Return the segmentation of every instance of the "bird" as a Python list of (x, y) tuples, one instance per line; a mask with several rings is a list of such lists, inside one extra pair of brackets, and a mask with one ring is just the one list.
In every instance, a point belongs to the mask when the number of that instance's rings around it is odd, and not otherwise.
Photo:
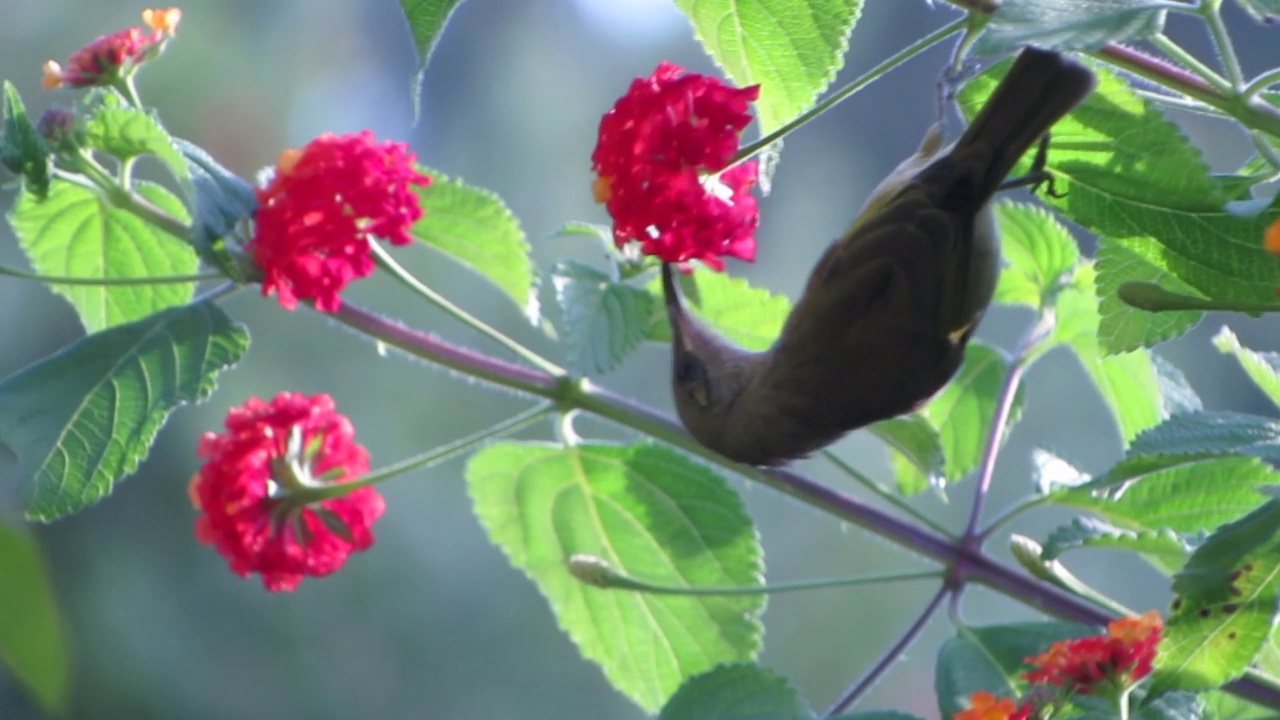
[[(662, 287), (672, 338), (671, 384), (677, 413), (683, 425), (700, 444), (736, 462), (775, 467), (809, 455), (857, 428), (915, 410), (938, 392), (958, 370), (967, 344), (992, 299), (1000, 268), (999, 239), (989, 201), (1003, 187), (1037, 184), (1049, 177), (1043, 166), (1049, 129), (1086, 97), (1095, 85), (1095, 74), (1085, 65), (1059, 52), (1029, 46), (1022, 49), (983, 107), (953, 145), (943, 147), (940, 125), (930, 127), (916, 153), (906, 159), (874, 189), (851, 224), (821, 255), (774, 343), (764, 351), (750, 351), (733, 344), (688, 311), (680, 295), (670, 262), (661, 264)], [(1020, 158), (1039, 142), (1040, 148), (1032, 172), (1020, 179), (1006, 179)]]

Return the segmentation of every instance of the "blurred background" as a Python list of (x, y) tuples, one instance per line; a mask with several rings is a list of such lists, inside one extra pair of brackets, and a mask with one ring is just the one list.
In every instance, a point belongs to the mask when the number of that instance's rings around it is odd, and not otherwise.
[[(76, 718), (354, 718), (642, 718), (645, 714), (615, 692), (559, 631), (538, 591), (486, 539), (469, 509), (459, 460), (383, 485), (388, 503), (375, 546), (328, 579), (307, 579), (295, 593), (267, 594), (256, 578), (239, 579), (211, 549), (196, 542), (186, 489), (198, 434), (219, 427), (227, 407), (286, 389), (332, 393), (379, 467), (492, 424), (529, 403), (395, 355), (380, 357), (372, 345), (310, 311), (289, 312), (245, 290), (224, 305), (254, 335), (253, 349), (208, 403), (175, 412), (144, 467), (98, 507), (50, 525), (33, 527), (47, 559), (72, 642)], [(175, 134), (193, 140), (246, 178), (322, 131), (374, 130), (379, 137), (409, 140), (425, 164), (500, 194), (521, 220), (542, 269), (558, 256), (598, 257), (585, 240), (548, 237), (567, 220), (608, 221), (591, 197), (590, 155), (599, 118), (630, 82), (666, 58), (702, 72), (715, 72), (673, 4), (659, 0), (467, 0), (454, 15), (425, 75), (421, 120), (414, 125), (409, 89), (416, 62), (397, 2), (190, 0), (175, 41), (141, 76), (141, 90)], [(845, 227), (873, 183), (913, 149), (935, 115), (935, 86), (947, 54), (935, 51), (898, 70), (787, 139), (772, 195), (762, 201), (759, 260), (729, 270), (794, 298), (821, 248)], [(934, 591), (926, 584), (789, 594), (769, 601), (763, 662), (789, 678), (817, 709), (828, 706), (899, 635)], [(1073, 358), (1057, 349), (1030, 373), (1027, 408), (997, 469), (993, 512), (1030, 490), (1030, 449), (1044, 447), (1093, 473), (1115, 461), (1122, 450), (1110, 420)], [(758, 521), (773, 582), (925, 567), (917, 557), (773, 493), (737, 482)], [(39, 89), (40, 63), (65, 57), (97, 35), (138, 23), (142, 5), (134, 1), (0, 0), (0, 75), (16, 83), (33, 117), (50, 104), (71, 104), (76, 93)], [(1189, 376), (1209, 408), (1273, 413), (1231, 362), (1213, 351), (1207, 339), (1225, 322), (1252, 348), (1276, 349), (1275, 323), (1214, 314), (1189, 336), (1159, 349)], [(54, 352), (83, 333), (69, 307), (40, 285), (6, 278), (0, 285), (0, 377)], [(839, 81), (846, 81), (955, 16), (952, 8), (919, 0), (868, 0)], [(482, 317), (547, 352), (556, 352), (495, 289), (427, 250), (401, 253), (416, 272)], [(895, 708), (936, 719), (931, 663), (950, 626), (939, 618), (860, 708)], [(1146, 567), (1097, 553), (1076, 558), (1078, 573), (1139, 610), (1167, 604), (1167, 585)], [(386, 281), (373, 279), (350, 287), (350, 297), (455, 340), (498, 351)], [(651, 345), (602, 383), (670, 408), (665, 394), (667, 349)], [(1250, 154), (1246, 139), (1223, 124), (1180, 116), (1216, 171), (1233, 170)], [(1274, 32), (1253, 26), (1231, 7), (1230, 18), (1250, 73), (1277, 64)], [(978, 590), (967, 594), (963, 614), (973, 623), (1037, 619), (1028, 608)], [(27, 489), (10, 455), (0, 455), (0, 520), (17, 525)], [(997, 307), (981, 328), (983, 338), (1008, 348), (1030, 321), (1029, 313)], [(885, 451), (857, 433), (837, 448), (866, 472), (887, 478)], [(964, 521), (968, 485), (915, 501), (952, 526)], [(23, 690), (0, 668), (0, 719), (39, 717)], [(1041, 512), (1013, 528), (1039, 538), (1066, 516)], [(1196, 25), (1171, 23), (1170, 33), (1204, 57), (1206, 46)], [(0, 227), (0, 263), (25, 265), (8, 226)], [(583, 421), (580, 430), (603, 439), (628, 437), (599, 422)], [(819, 461), (804, 469), (845, 486)], [(524, 436), (546, 437), (545, 425)]]

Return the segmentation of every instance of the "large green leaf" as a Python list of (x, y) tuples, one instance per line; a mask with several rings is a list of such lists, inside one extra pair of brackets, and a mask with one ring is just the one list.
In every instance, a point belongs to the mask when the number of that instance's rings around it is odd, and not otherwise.
[(70, 669), (68, 641), (64, 624), (43, 559), (32, 536), (0, 523), (0, 574), (4, 579), (0, 584), (0, 659), (14, 678), (28, 689), (47, 715), (64, 716), (70, 704)]
[[(772, 345), (780, 333), (791, 307), (788, 298), (751, 286), (746, 280), (700, 267), (690, 274), (677, 274), (677, 283), (686, 302), (698, 315), (727, 338), (749, 350), (763, 350)], [(670, 332), (660, 280), (656, 278), (649, 283), (649, 291), (655, 296), (655, 314), (647, 334), (649, 340), (670, 341)]]
[(572, 369), (582, 374), (603, 373), (613, 370), (642, 342), (654, 311), (654, 297), (645, 290), (613, 279), (606, 273), (581, 263), (565, 260), (557, 263), (552, 270), (552, 279), (561, 313), (561, 323)]
[[(1136, 95), (1121, 78), (1098, 67), (1099, 85), (1087, 100), (1054, 127), (1047, 167), (1054, 173), (1061, 196), (1043, 198), (1070, 218), (1103, 238), (1105, 242), (1145, 261), (1141, 267), (1129, 262), (1099, 262), (1099, 287), (1115, 287), (1128, 279), (1145, 279), (1156, 270), (1176, 278), (1200, 295), (1220, 301), (1273, 302), (1275, 287), (1280, 284), (1280, 266), (1264, 251), (1261, 241), (1265, 228), (1280, 215), (1277, 204), (1254, 216), (1240, 216), (1227, 210), (1225, 189), (1209, 173), (1197, 149), (1159, 109)], [(968, 113), (975, 111), (995, 86), (1007, 66), (1003, 64), (969, 82), (960, 95)], [(1112, 346), (1104, 333), (1104, 348), (1123, 349), (1122, 345)]]
[(1249, 455), (1280, 463), (1280, 423), (1270, 418), (1255, 415), (1222, 411), (1210, 411), (1183, 414), (1175, 416), (1136, 437), (1128, 450), (1132, 455), (1227, 454)]
[(1141, 554), (1170, 575), (1185, 563), (1191, 551), (1189, 543), (1176, 533), (1166, 528), (1151, 530), (1133, 530), (1121, 528), (1095, 518), (1077, 517), (1069, 524), (1058, 528), (1049, 535), (1043, 545), (1042, 560), (1052, 560), (1067, 550), (1082, 548), (1106, 548)]
[(1099, 276), (1098, 292), (1100, 321), (1097, 333), (1103, 348), (1110, 353), (1118, 353), (1154, 345), (1162, 341), (1178, 337), (1196, 325), (1204, 315), (1202, 311), (1185, 310), (1154, 313), (1135, 307), (1121, 300), (1117, 293), (1120, 286), (1128, 282), (1139, 281), (1155, 283), (1165, 290), (1195, 297), (1203, 295), (1173, 274), (1148, 260), (1132, 248), (1104, 236), (1100, 240), (1096, 260)]
[(1108, 42), (1120, 42), (1140, 39), (1162, 31), (1167, 3), (1163, 0), (1003, 0), (997, 6), (975, 48), (980, 54), (995, 54), (1007, 52), (1030, 43), (1045, 47), (1069, 50), (1094, 49)]
[(202, 400), (213, 391), (218, 373), (239, 360), (249, 344), (247, 333), (212, 303), (170, 309), (137, 321), (91, 335), (57, 353), (0, 381), (0, 437), (18, 456), (22, 474), (33, 479), (35, 491), (26, 516), (47, 522), (87, 507), (111, 492), (114, 484), (135, 471), (171, 411), (183, 404)]
[(658, 720), (747, 720), (754, 718), (773, 720), (813, 720), (814, 714), (792, 686), (783, 678), (766, 668), (752, 664), (732, 664), (721, 666), (693, 678), (680, 687), (658, 715)]
[(1246, 516), (1217, 530), (1194, 552), (1181, 572), (1175, 577), (1173, 587), (1176, 595), (1155, 663), (1157, 689), (1201, 690), (1216, 687), (1241, 674), (1267, 643), (1280, 599), (1280, 501), (1272, 500)]
[(677, 587), (750, 586), (761, 582), (761, 552), (755, 530), (741, 502), (722, 477), (674, 451), (648, 444), (621, 446), (599, 444), (568, 446), (506, 442), (492, 445), (473, 456), (465, 471), (475, 510), (491, 539), (534, 581), (549, 602), (559, 622), (586, 657), (600, 664), (613, 685), (648, 711), (655, 711), (687, 680), (720, 664), (752, 660), (760, 648), (763, 595), (677, 596), (602, 589), (577, 581), (566, 568), (568, 557), (579, 553), (600, 557), (618, 571), (645, 582)]
[(1003, 201), (996, 205), (995, 212), (1001, 239), (1001, 248), (1005, 266), (1000, 275), (994, 300), (1001, 303), (1025, 305), (1037, 309), (1052, 305), (1059, 291), (1070, 282), (1072, 272), (1079, 261), (1078, 247), (1068, 231), (1041, 207)]
[(1280, 482), (1280, 475), (1268, 464), (1256, 458), (1235, 456), (1208, 457), (1201, 455), (1137, 455), (1119, 462), (1105, 474), (1087, 483), (1055, 492), (1050, 497), (1054, 502), (1089, 510), (1124, 528), (1139, 530), (1168, 528), (1181, 533), (1194, 533), (1212, 529), (1251, 510), (1262, 501), (1257, 486)]
[[(1007, 374), (1008, 362), (1000, 350), (975, 340), (967, 346), (963, 363), (951, 382), (919, 411), (938, 430), (945, 458), (945, 477), (952, 481), (958, 480), (978, 466), (994, 416), (999, 396)], [(1005, 431), (1006, 436), (1021, 412), (1022, 392), (1017, 392)]]
[(540, 315), (536, 289), (536, 276), (529, 254), (530, 246), (517, 220), (500, 198), (491, 192), (468, 185), (429, 168), (423, 169), (433, 180), (426, 188), (417, 188), (425, 215), (412, 227), (412, 234), (421, 241), (440, 250), (482, 274), (508, 295), (531, 321), (537, 321)]
[[(24, 192), (8, 217), (35, 270), (44, 275), (97, 279), (136, 278), (142, 280), (155, 275), (188, 275), (198, 270), (198, 257), (184, 237), (173, 235), (104, 200), (98, 193), (71, 182), (54, 183), (44, 202)], [(87, 285), (52, 284), (52, 288), (70, 301), (89, 333), (142, 318), (164, 309), (190, 301), (195, 291), (195, 282), (159, 284)], [(179, 221), (188, 221), (183, 203), (160, 185), (140, 182), (135, 187), (142, 196)]]
[(762, 132), (768, 133), (783, 125), (811, 106), (820, 92), (826, 88), (842, 65), (849, 35), (861, 12), (863, 0), (676, 0), (676, 4), (690, 18), (699, 39), (714, 59), (740, 87), (760, 83), (761, 90), (757, 105)]
[(1116, 423), (1122, 439), (1128, 441), (1140, 432), (1158, 423), (1167, 415), (1166, 396), (1159, 371), (1151, 354), (1144, 349), (1117, 355), (1104, 355), (1099, 345), (1099, 303), (1094, 288), (1095, 274), (1092, 265), (1085, 263), (1078, 266), (1070, 284), (1059, 293), (1055, 307), (1056, 313), (1055, 340), (1069, 346), (1093, 382)]

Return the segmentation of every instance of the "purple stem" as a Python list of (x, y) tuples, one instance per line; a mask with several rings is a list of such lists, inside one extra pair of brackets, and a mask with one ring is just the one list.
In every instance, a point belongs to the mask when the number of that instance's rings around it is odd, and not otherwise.
[(824, 717), (832, 717), (848, 708), (877, 682), (914, 642), (944, 600), (952, 592), (948, 584), (940, 588), (923, 611), (899, 639), (862, 678), (857, 681), (841, 698), (826, 711)]
[[(586, 410), (668, 443), (783, 492), (807, 504), (866, 529), (894, 543), (924, 555), (949, 567), (947, 588), (959, 588), (969, 579), (1060, 618), (1102, 626), (1112, 618), (1071, 594), (999, 562), (977, 548), (917, 526), (787, 468), (760, 468), (734, 463), (702, 447), (674, 419), (651, 408), (582, 379), (556, 376), (473, 351), (345, 302), (331, 317), (376, 339), (424, 359), (501, 386), (553, 400), (563, 408)], [(1240, 697), (1271, 707), (1280, 706), (1280, 692), (1247, 678), (1225, 686)]]

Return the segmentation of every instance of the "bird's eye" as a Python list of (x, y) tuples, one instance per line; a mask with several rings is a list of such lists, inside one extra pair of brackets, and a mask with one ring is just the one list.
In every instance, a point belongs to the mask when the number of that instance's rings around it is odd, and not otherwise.
[(710, 399), (710, 390), (705, 366), (698, 358), (687, 354), (682, 354), (676, 358), (673, 369), (673, 374), (676, 384), (686, 391), (690, 397), (699, 404), (704, 406), (708, 404)]

